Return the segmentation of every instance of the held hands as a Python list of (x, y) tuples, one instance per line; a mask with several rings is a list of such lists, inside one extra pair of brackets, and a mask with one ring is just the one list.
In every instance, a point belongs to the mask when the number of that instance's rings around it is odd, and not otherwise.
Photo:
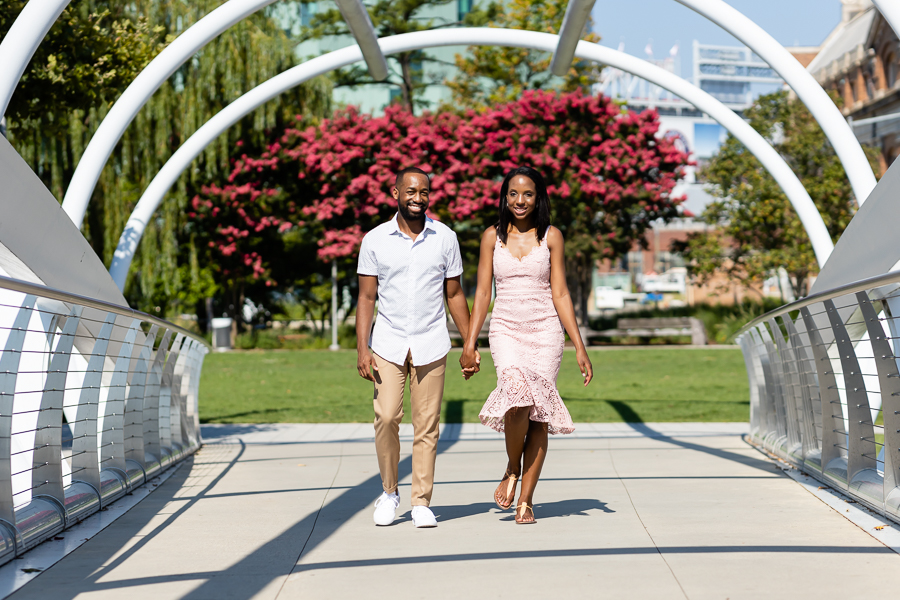
[(476, 348), (466, 346), (463, 350), (460, 360), (460, 364), (463, 376), (467, 380), (476, 373), (480, 371), (480, 365), (481, 359), (480, 354)]
[(373, 369), (376, 373), (378, 370), (373, 357), (367, 348), (358, 350), (358, 355), (357, 366), (359, 375), (363, 378), (370, 381), (375, 381), (375, 378), (372, 372)]
[(580, 349), (576, 351), (576, 357), (579, 367), (584, 378), (584, 386), (587, 386), (593, 378), (593, 374), (592, 365), (585, 349)]

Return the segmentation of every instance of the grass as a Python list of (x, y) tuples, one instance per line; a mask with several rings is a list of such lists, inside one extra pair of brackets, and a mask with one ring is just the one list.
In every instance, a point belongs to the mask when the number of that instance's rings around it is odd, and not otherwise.
[[(587, 388), (583, 387), (573, 351), (565, 353), (557, 387), (576, 422), (624, 422), (746, 421), (749, 417), (748, 384), (740, 351), (736, 349), (715, 349), (639, 348), (590, 351), (596, 378)], [(205, 358), (200, 391), (200, 418), (203, 423), (345, 422), (368, 422), (372, 420), (372, 386), (356, 374), (356, 351), (260, 351), (211, 354)], [(442, 418), (443, 422), (477, 422), (479, 409), (496, 384), (496, 376), (489, 352), (483, 352), (482, 372), (466, 383), (458, 372), (458, 350), (449, 355)], [(409, 410), (407, 397), (405, 412), (408, 421)]]

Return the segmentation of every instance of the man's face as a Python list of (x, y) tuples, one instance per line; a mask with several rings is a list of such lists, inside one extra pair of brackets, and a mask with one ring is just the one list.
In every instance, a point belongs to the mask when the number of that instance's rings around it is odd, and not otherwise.
[(429, 197), (430, 187), (428, 178), (422, 174), (414, 173), (408, 173), (404, 175), (401, 185), (392, 189), (392, 194), (398, 203), (398, 210), (406, 221), (417, 221), (424, 220), (429, 206)]

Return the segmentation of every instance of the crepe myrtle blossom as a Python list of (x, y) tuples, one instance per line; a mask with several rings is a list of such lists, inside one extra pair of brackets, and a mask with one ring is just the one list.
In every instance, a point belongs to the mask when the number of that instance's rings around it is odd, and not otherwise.
[(659, 122), (656, 111), (629, 112), (605, 96), (537, 90), (524, 92), (517, 101), (476, 111), (412, 114), (398, 105), (389, 106), (381, 117), (362, 113), (352, 106), (315, 125), (302, 127), (300, 118), (255, 156), (240, 145), (226, 186), (209, 185), (192, 201), (189, 219), (200, 222), (217, 254), (241, 265), (249, 278), (268, 278), (271, 257), (254, 238), (285, 235), (293, 228), (303, 228), (304, 234), (314, 236), (316, 255), (321, 262), (355, 257), (364, 233), (393, 216), (397, 206), (390, 194), (396, 172), (405, 166), (419, 166), (431, 176), (430, 215), (467, 234), (489, 224), (496, 220), (497, 198), (503, 174), (513, 167), (527, 164), (545, 173), (553, 208), (553, 221), (570, 238), (574, 233), (583, 238), (584, 251), (599, 257), (613, 257), (628, 251), (656, 219), (673, 219), (683, 198), (671, 194), (690, 158), (670, 140), (658, 136)]

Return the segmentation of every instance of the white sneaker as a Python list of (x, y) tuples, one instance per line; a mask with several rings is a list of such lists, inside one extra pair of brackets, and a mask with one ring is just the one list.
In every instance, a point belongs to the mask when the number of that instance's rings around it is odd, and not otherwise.
[(431, 528), (437, 526), (437, 521), (432, 511), (427, 506), (423, 506), (413, 506), (411, 514), (415, 528)]
[(383, 492), (381, 496), (376, 500), (375, 504), (374, 521), (376, 525), (383, 526), (389, 525), (394, 521), (396, 514), (396, 510), (399, 505), (399, 496), (397, 492), (390, 494)]

